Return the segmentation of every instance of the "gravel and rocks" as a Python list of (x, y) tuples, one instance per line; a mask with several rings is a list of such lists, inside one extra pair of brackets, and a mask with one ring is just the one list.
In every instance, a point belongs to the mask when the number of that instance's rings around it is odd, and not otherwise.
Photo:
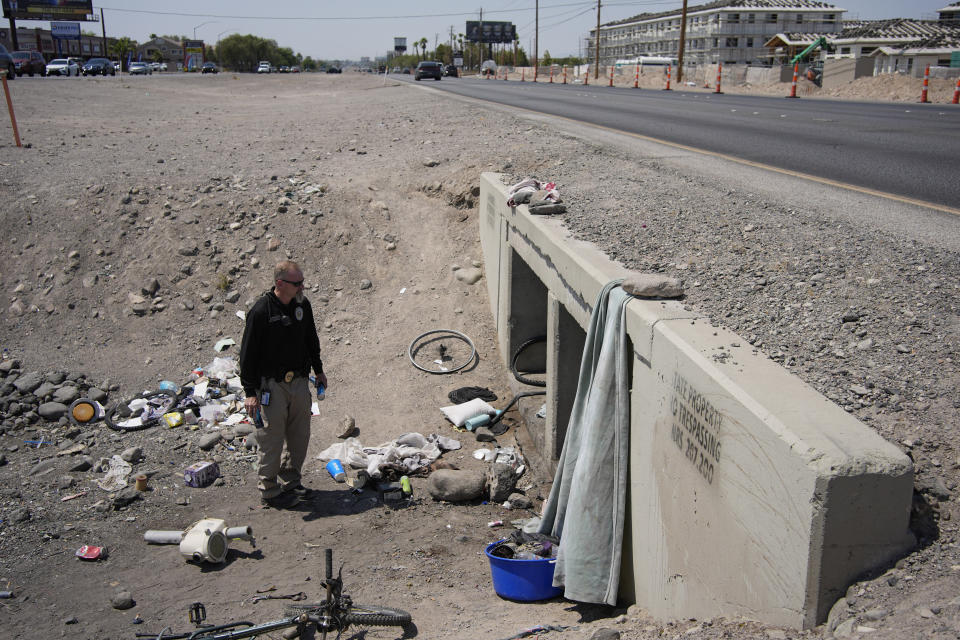
[[(0, 578), (15, 597), (4, 601), (7, 634), (62, 633), (66, 622), (79, 637), (130, 637), (134, 614), (151, 630), (182, 626), (188, 604), (203, 599), (210, 621), (276, 615), (281, 607), (252, 610), (246, 599), (266, 587), (321, 596), (318, 584), (323, 547), (333, 547), (355, 599), (411, 610), (423, 638), (507, 637), (540, 624), (571, 627), (556, 637), (687, 638), (955, 638), (960, 628), (957, 484), (960, 478), (958, 371), (960, 260), (948, 242), (855, 221), (829, 195), (811, 200), (802, 189), (777, 197), (629, 145), (609, 145), (570, 125), (538, 120), (373, 77), (318, 77), (170, 76), (13, 83), (23, 150), (2, 139), (0, 241), (7, 259), (0, 280), (5, 296), (0, 319), (0, 432)], [(502, 171), (506, 183), (531, 176), (558, 182), (571, 234), (594, 243), (631, 269), (681, 280), (685, 304), (741, 335), (741, 348), (763, 352), (908, 453), (918, 470), (912, 524), (919, 546), (905, 557), (853, 584), (826, 624), (806, 632), (771, 628), (745, 620), (654, 620), (636, 606), (608, 608), (553, 601), (532, 606), (505, 601), (493, 594), (483, 546), (499, 537), (485, 523), (534, 516), (549, 491), (550, 473), (536, 464), (503, 496), (515, 509), (481, 500), (487, 467), (472, 458), (473, 436), (454, 432), (437, 411), (453, 387), (484, 386), (507, 398), (510, 386), (492, 329), (477, 235), (479, 173)], [(126, 433), (70, 421), (65, 411), (80, 396), (109, 405), (155, 388), (161, 380), (182, 380), (217, 355), (212, 345), (225, 337), (240, 342), (243, 312), (269, 284), (272, 264), (290, 256), (304, 268), (330, 382), (314, 431), (305, 483), (318, 490), (301, 512), (261, 509), (255, 484), (255, 437), (242, 424), (219, 430), (158, 427)], [(410, 430), (459, 437), (467, 450), (443, 460), (469, 476), (470, 503), (433, 502), (426, 478), (414, 477), (414, 499), (398, 505), (337, 485), (312, 457), (349, 429), (367, 442), (384, 442)], [(144, 545), (146, 529), (183, 529), (207, 515), (254, 528), (256, 550), (236, 545), (222, 569), (207, 572), (182, 560), (176, 548)], [(479, 364), (452, 380), (420, 374), (409, 365), (405, 348), (421, 332), (442, 326), (465, 331), (477, 345)], [(148, 491), (106, 491), (98, 486), (115, 456), (149, 479)], [(183, 468), (200, 460), (217, 461), (222, 477), (204, 490), (183, 486)], [(73, 553), (84, 544), (109, 547), (106, 560), (80, 561)], [(512, 427), (497, 443), (522, 447), (524, 435)], [(102, 131), (87, 126), (107, 114)]]

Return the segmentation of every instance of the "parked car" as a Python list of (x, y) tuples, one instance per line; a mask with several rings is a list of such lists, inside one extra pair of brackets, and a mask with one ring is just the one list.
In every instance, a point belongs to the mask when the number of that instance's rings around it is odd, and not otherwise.
[(16, 75), (16, 68), (14, 60), (11, 54), (7, 50), (7, 49), (0, 44), (0, 70), (6, 70), (8, 78), (11, 80), (15, 79)]
[(81, 72), (80, 66), (74, 58), (58, 58), (50, 61), (46, 66), (46, 75), (79, 76)]
[(414, 79), (418, 81), (424, 78), (433, 78), (436, 80), (441, 80), (442, 76), (442, 68), (440, 62), (430, 61), (422, 61), (417, 65), (414, 76)]
[(217, 74), (219, 70), (215, 63), (211, 62), (207, 62), (202, 65), (201, 73), (204, 74), (210, 73)]
[(289, 73), (290, 70), (288, 66), (282, 64), (279, 68), (279, 72), (282, 73)]
[(458, 70), (456, 66), (457, 65), (449, 64), (444, 67), (444, 75), (451, 77), (458, 77)]
[(271, 65), (269, 61), (261, 61), (258, 67), (256, 72), (259, 74), (264, 73), (271, 73)]
[(331, 74), (336, 74), (343, 73), (341, 69), (337, 67), (328, 67), (326, 71), (326, 73)]
[(91, 58), (82, 66), (82, 73), (84, 76), (91, 75), (115, 75), (116, 71), (111, 61), (105, 58)]
[(159, 71), (166, 72), (168, 69), (168, 64), (165, 62), (161, 62), (160, 65)]
[(152, 75), (153, 70), (148, 63), (142, 62), (131, 62), (128, 69), (128, 73), (132, 75)]
[(46, 72), (46, 64), (41, 54), (37, 51), (15, 51), (10, 54), (13, 59), (17, 76), (22, 76), (26, 74), (32, 77), (36, 74), (44, 76)]
[(403, 69), (402, 73), (408, 75), (412, 74), (411, 73), (411, 69), (408, 67), (407, 67)]

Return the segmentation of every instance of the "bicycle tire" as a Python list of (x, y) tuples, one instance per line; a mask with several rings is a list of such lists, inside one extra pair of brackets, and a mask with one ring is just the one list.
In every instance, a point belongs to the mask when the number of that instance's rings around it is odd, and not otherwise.
[[(159, 424), (161, 418), (157, 417), (145, 420), (139, 425), (128, 427), (120, 426), (114, 419), (114, 415), (119, 409), (122, 404), (127, 404), (131, 401), (127, 401), (126, 403), (122, 402), (106, 410), (104, 417), (104, 423), (111, 429), (118, 432), (129, 432), (147, 429)], [(149, 399), (158, 396), (166, 396), (170, 398), (170, 402), (164, 407), (164, 412), (171, 410), (176, 405), (179, 400), (180, 394), (165, 390), (160, 390), (137, 396)]]
[[(518, 372), (517, 367), (517, 362), (521, 354), (532, 345), (547, 341), (547, 335), (542, 335), (531, 338), (523, 342), (515, 351), (511, 359), (510, 366), (510, 371), (518, 382), (531, 386), (540, 387), (546, 387), (546, 381), (528, 378)], [(529, 371), (526, 373), (543, 374), (545, 370), (541, 371)]]
[[(477, 356), (476, 346), (470, 338), (463, 333), (450, 329), (436, 329), (422, 333), (413, 340), (408, 347), (408, 358), (412, 365), (419, 370), (429, 374), (439, 375), (452, 374), (460, 371), (473, 363)], [(423, 338), (438, 334), (442, 334), (465, 342), (470, 348), (470, 355), (464, 362), (453, 368), (446, 370), (436, 370), (428, 369), (416, 362), (415, 355), (420, 349), (419, 343)]]
[[(345, 625), (370, 626), (403, 626), (411, 622), (412, 618), (408, 612), (394, 608), (359, 604), (352, 604), (340, 617)], [(285, 606), (285, 612), (289, 615), (297, 615), (301, 613), (316, 614), (324, 611), (327, 606), (327, 602), (322, 603), (292, 604)]]
[(405, 611), (393, 608), (358, 604), (353, 604), (344, 615), (344, 621), (348, 624), (360, 626), (404, 626), (410, 623), (412, 619), (411, 614)]

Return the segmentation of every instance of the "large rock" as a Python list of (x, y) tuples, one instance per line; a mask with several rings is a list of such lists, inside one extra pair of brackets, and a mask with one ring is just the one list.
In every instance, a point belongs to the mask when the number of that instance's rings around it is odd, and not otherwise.
[(91, 387), (86, 394), (86, 398), (93, 401), (102, 403), (106, 401), (107, 397), (107, 393), (99, 388), (95, 387)]
[(37, 398), (42, 399), (54, 393), (57, 389), (56, 385), (50, 382), (46, 381), (38, 386), (33, 392), (33, 393)]
[(514, 469), (511, 465), (499, 463), (494, 463), (489, 468), (486, 475), (486, 481), (488, 486), (489, 500), (496, 503), (501, 503), (507, 499), (514, 490), (517, 480), (517, 476)]
[(480, 269), (471, 267), (469, 268), (465, 268), (457, 269), (454, 273), (456, 279), (467, 284), (474, 284), (481, 279), (482, 273)]
[(22, 375), (14, 382), (14, 386), (22, 393), (31, 393), (39, 387), (44, 381), (44, 376), (38, 372), (29, 372)]
[(643, 298), (674, 298), (681, 297), (684, 292), (682, 283), (679, 279), (659, 274), (636, 274), (626, 277), (621, 286), (625, 292), (631, 295)]
[(65, 415), (68, 410), (68, 406), (59, 402), (47, 402), (40, 404), (37, 411), (41, 418), (50, 421), (58, 420)]
[(436, 500), (457, 502), (477, 499), (482, 495), (486, 480), (483, 472), (477, 471), (444, 469), (440, 469), (431, 474), (427, 487), (429, 493)]
[(71, 385), (66, 385), (53, 392), (53, 401), (69, 405), (80, 396), (78, 388)]
[(199, 440), (198, 443), (199, 448), (206, 451), (214, 448), (221, 440), (221, 434), (218, 432), (210, 432), (202, 435)]

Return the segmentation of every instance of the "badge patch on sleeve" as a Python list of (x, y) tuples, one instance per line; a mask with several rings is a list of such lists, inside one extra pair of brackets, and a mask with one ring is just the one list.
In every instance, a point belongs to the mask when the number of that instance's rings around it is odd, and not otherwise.
[(303, 317), (303, 308), (299, 306), (297, 306), (294, 314), (297, 321), (302, 321)]

